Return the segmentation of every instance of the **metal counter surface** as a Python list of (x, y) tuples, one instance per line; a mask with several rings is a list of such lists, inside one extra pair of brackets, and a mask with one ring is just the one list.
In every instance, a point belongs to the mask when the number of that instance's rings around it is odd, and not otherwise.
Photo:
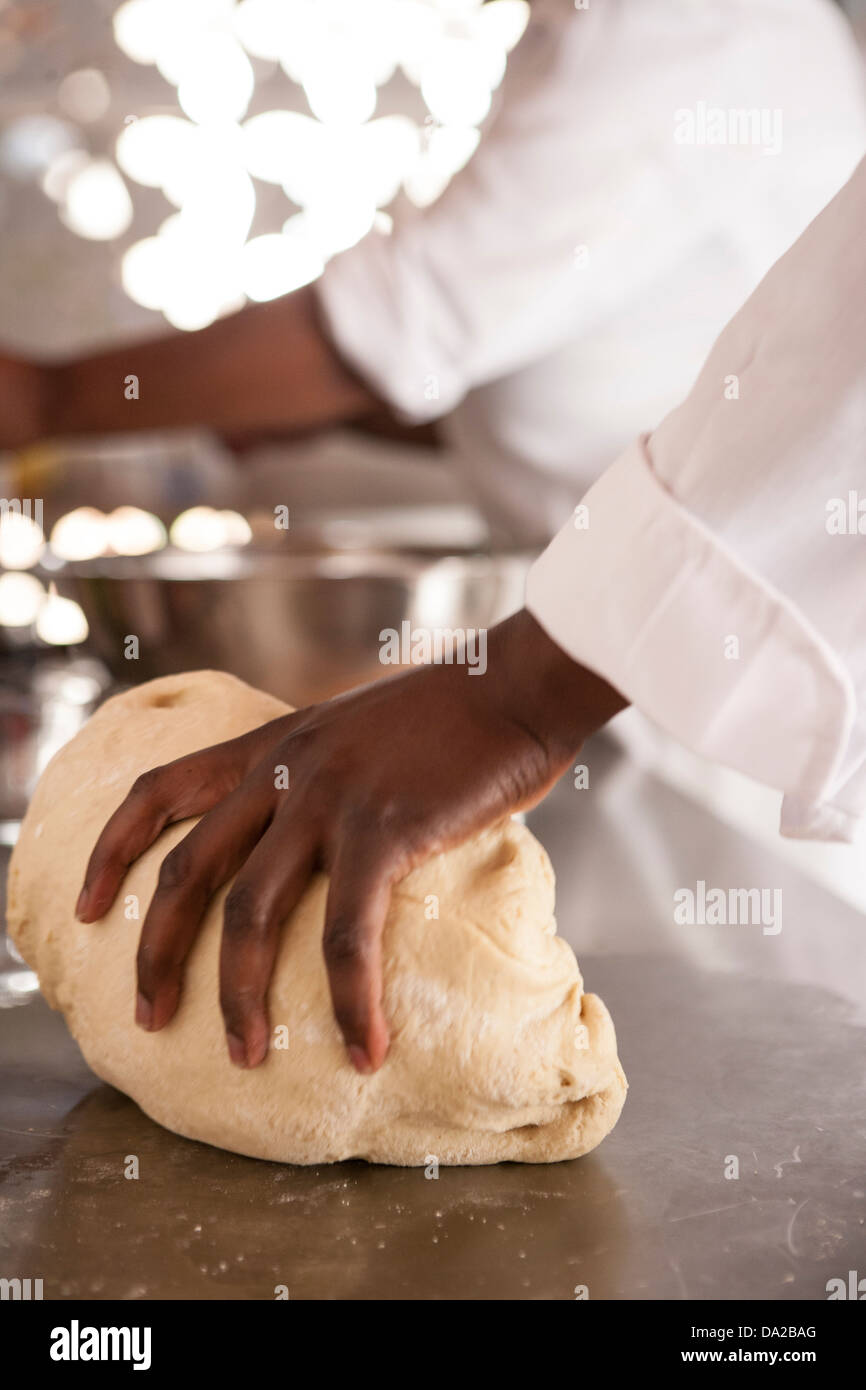
[[(866, 1273), (866, 1031), (862, 1009), (864, 919), (826, 892), (760, 852), (730, 829), (601, 745), (595, 755), (596, 796), (591, 807), (565, 783), (535, 816), (534, 827), (551, 852), (560, 879), (559, 928), (577, 945), (587, 988), (599, 992), (613, 1013), (631, 1089), (620, 1124), (594, 1154), (567, 1164), (441, 1169), (437, 1180), (420, 1170), (373, 1167), (359, 1162), (305, 1169), (257, 1162), (178, 1138), (149, 1121), (134, 1104), (90, 1075), (61, 1020), (39, 999), (0, 1011), (0, 1277), (43, 1277), (45, 1298), (273, 1299), (280, 1284), (293, 1299), (572, 1299), (582, 1285), (592, 1299), (825, 1299), (827, 1280)], [(689, 928), (688, 947), (669, 928), (670, 885), (713, 879), (723, 884), (783, 883), (786, 905), (784, 932), (770, 938), (758, 928)], [(139, 1179), (123, 1176), (128, 1154), (139, 1159)], [(819, 984), (809, 955), (819, 950), (826, 967)], [(724, 1177), (733, 1155), (739, 1161), (739, 1178)], [(596, 953), (606, 923), (608, 954)], [(647, 852), (649, 826), (658, 848)]]

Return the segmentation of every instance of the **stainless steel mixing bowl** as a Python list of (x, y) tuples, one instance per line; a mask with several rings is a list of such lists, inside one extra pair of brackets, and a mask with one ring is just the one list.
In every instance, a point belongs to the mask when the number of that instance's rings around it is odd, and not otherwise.
[[(243, 549), (196, 555), (169, 549), (144, 557), (122, 557), (64, 564), (41, 575), (56, 584), (59, 593), (80, 602), (90, 625), (89, 650), (102, 659), (119, 682), (130, 683), (195, 668), (222, 668), (298, 707), (393, 671), (379, 662), (382, 629), (400, 629), (403, 620), (422, 628), (487, 628), (521, 606), (526, 572), (532, 556), (517, 551), (488, 554), (440, 549), (293, 549), (279, 554)], [(138, 636), (138, 659), (128, 659), (129, 636)]]
[[(202, 503), (240, 511), (253, 524), (254, 542), (238, 549), (196, 555), (173, 547), (142, 557), (114, 556), (63, 564), (47, 552), (36, 574), (82, 605), (90, 627), (88, 652), (102, 659), (116, 680), (127, 685), (163, 674), (204, 667), (222, 668), (297, 705), (320, 699), (388, 672), (379, 662), (380, 632), (408, 620), (416, 627), (485, 628), (522, 605), (525, 574), (532, 556), (520, 551), (492, 548), (487, 526), (464, 491), (459, 471), (446, 466), (439, 454), (361, 439), (346, 432), (270, 447), (240, 467), (214, 437), (190, 434), (73, 441), (29, 458), (27, 478), (10, 473), (8, 489), (43, 498), (46, 531), (69, 509), (86, 504), (106, 511), (125, 503), (152, 510), (167, 525), (185, 508)], [(290, 508), (291, 531), (277, 532), (273, 524), (276, 504)], [(0, 638), (17, 651), (26, 634), (10, 632)], [(139, 659), (127, 659), (128, 636), (139, 637)]]

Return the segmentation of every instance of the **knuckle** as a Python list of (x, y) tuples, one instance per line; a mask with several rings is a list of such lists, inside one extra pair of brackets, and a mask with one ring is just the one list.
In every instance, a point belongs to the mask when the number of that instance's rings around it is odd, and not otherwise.
[(377, 799), (345, 792), (339, 798), (338, 803), (339, 809), (333, 829), (337, 838), (351, 843), (359, 849), (362, 845), (366, 851), (381, 843), (387, 820), (387, 813)]
[(352, 918), (340, 915), (327, 924), (323, 940), (323, 949), (326, 962), (329, 967), (363, 966), (369, 954), (367, 944), (356, 923)]
[(137, 971), (139, 982), (146, 990), (160, 982), (179, 965), (171, 939), (165, 938), (157, 941), (148, 941), (142, 938), (137, 955)]
[(220, 1007), (225, 1021), (230, 1028), (233, 1023), (242, 1024), (258, 1011), (262, 1002), (261, 992), (257, 986), (245, 985), (232, 981), (220, 990)]
[(302, 771), (305, 765), (317, 762), (320, 745), (318, 729), (311, 727), (292, 732), (268, 750), (265, 761), (269, 763), (276, 757), (298, 773)]
[(285, 737), (278, 746), (284, 751), (291, 750), (298, 755), (302, 756), (312, 749), (314, 745), (318, 746), (319, 736), (319, 729), (314, 725), (308, 725), (292, 730), (288, 730)]
[(549, 780), (551, 773), (551, 758), (547, 748), (533, 735), (528, 736), (520, 751), (520, 756), (501, 769), (500, 776), (503, 793), (509, 804), (516, 804), (533, 796)]
[(185, 842), (181, 842), (166, 855), (161, 865), (158, 878), (158, 888), (163, 891), (169, 891), (181, 888), (188, 883), (193, 869), (192, 856)]
[(416, 813), (406, 806), (402, 798), (379, 797), (371, 800), (362, 798), (350, 812), (351, 822), (367, 847), (369, 854), (377, 860), (389, 855), (392, 848), (406, 839), (412, 832)]
[(163, 767), (157, 767), (146, 770), (135, 779), (131, 789), (131, 795), (144, 800), (153, 800), (158, 798), (163, 785), (165, 771)]
[(269, 927), (270, 917), (264, 904), (259, 897), (253, 885), (242, 882), (234, 885), (226, 897), (224, 908), (224, 935), (229, 944), (242, 940), (258, 939), (266, 935)]

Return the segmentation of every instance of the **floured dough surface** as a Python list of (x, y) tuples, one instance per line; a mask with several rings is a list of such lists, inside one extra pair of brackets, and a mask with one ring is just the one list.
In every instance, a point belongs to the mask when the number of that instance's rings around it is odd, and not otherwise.
[[(107, 918), (87, 926), (73, 912), (90, 852), (103, 825), (141, 771), (250, 729), (287, 711), (283, 704), (223, 673), (205, 671), (158, 679), (108, 701), (44, 771), (25, 819), (10, 869), (9, 920), (11, 933), (53, 1007), (60, 1009), (93, 1072), (132, 1097), (147, 1114), (178, 1134), (259, 1158), (306, 1164), (361, 1158), (390, 1165), (481, 1164), (509, 1160), (541, 1162), (573, 1158), (595, 1147), (617, 1122), (626, 1092), (610, 1016), (597, 996), (586, 994), (571, 947), (555, 934), (553, 870), (543, 849), (527, 829), (511, 820), (418, 867), (395, 888), (384, 938), (385, 1013), (392, 1037), (390, 1053), (377, 1074), (361, 1077), (348, 1063), (332, 1013), (321, 945), (327, 880), (316, 877), (285, 927), (269, 999), (271, 1028), (284, 1026), (288, 1047), (271, 1049), (263, 1065), (247, 1072), (229, 1063), (218, 1001), (218, 962), (224, 889), (212, 903), (189, 961), (179, 1013), (163, 1031), (151, 1035), (133, 1024), (138, 936), (164, 855), (191, 827), (190, 821), (169, 828), (129, 872)], [(140, 919), (128, 916), (132, 894), (140, 906)], [(438, 920), (428, 915), (438, 899)]]

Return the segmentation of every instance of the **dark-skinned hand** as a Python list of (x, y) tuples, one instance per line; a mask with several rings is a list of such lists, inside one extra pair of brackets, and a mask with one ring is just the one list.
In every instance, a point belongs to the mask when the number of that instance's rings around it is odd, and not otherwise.
[[(423, 666), (282, 717), (235, 739), (205, 749), (143, 774), (104, 828), (90, 858), (76, 912), (82, 921), (95, 921), (108, 912), (129, 866), (174, 822), (201, 817), (164, 860), (139, 944), (137, 1022), (149, 1030), (168, 1024), (181, 1003), (184, 967), (213, 894), (234, 875), (225, 903), (220, 962), (220, 997), (230, 1056), (239, 1066), (256, 1067), (270, 1047), (267, 996), (283, 925), (316, 870), (330, 875), (323, 943), (334, 1012), (355, 1068), (366, 1073), (382, 1065), (390, 1041), (382, 1007), (381, 942), (392, 886), (419, 863), (505, 817), (538, 803), (568, 766), (584, 739), (626, 704), (605, 681), (568, 658), (525, 610), (488, 632), (486, 673), (473, 675), (465, 664)], [(289, 768), (288, 789), (277, 790), (275, 768)]]

